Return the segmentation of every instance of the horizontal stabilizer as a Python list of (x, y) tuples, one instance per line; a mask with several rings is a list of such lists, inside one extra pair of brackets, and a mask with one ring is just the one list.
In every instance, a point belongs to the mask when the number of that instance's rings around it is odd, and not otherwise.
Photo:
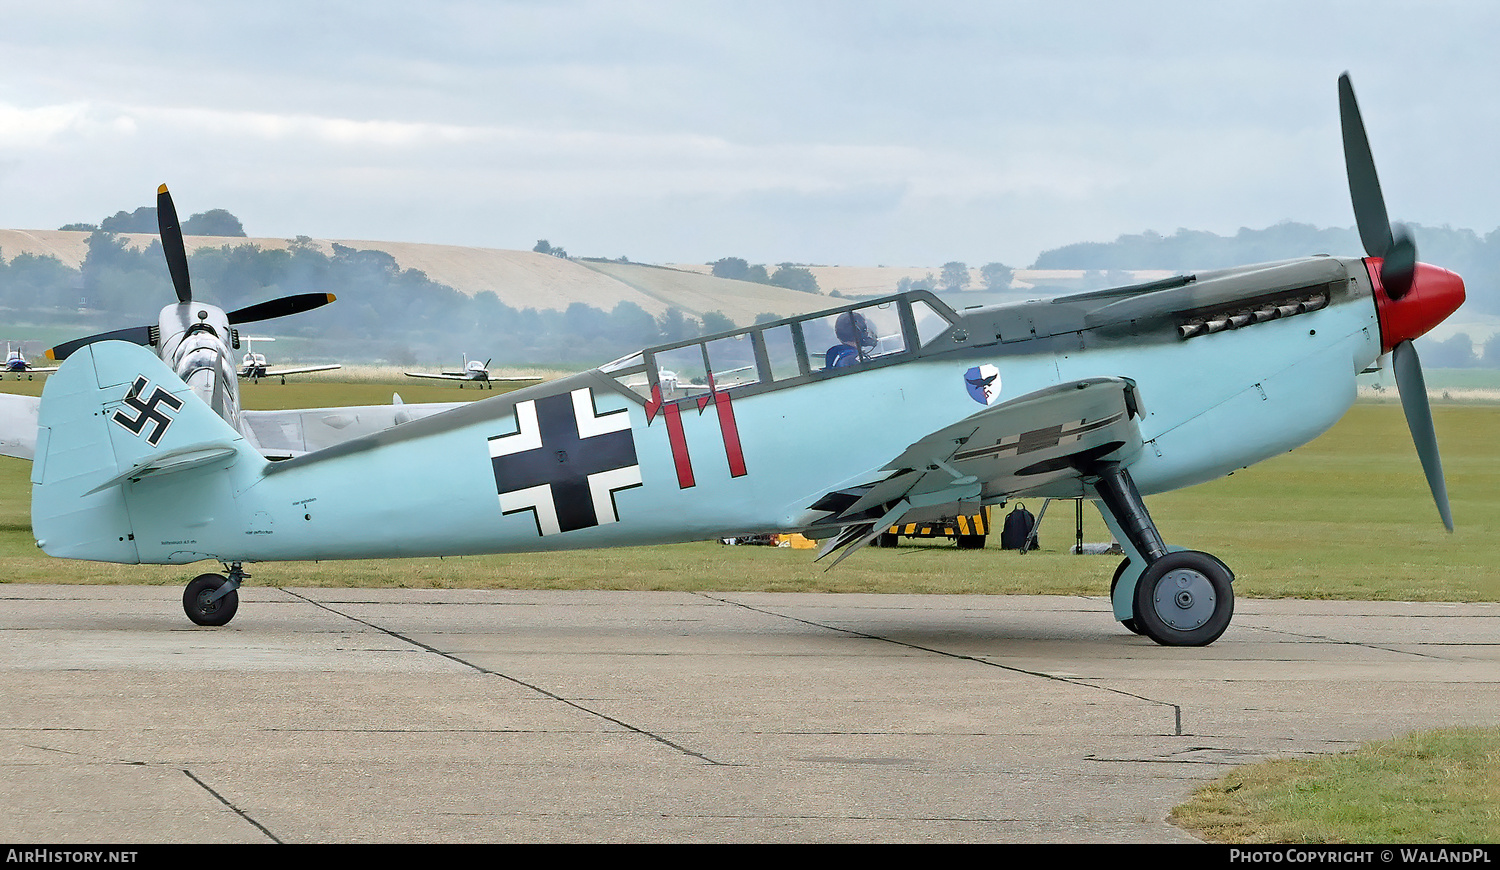
[(234, 446), (227, 444), (215, 444), (188, 447), (155, 455), (139, 461), (127, 470), (90, 490), (85, 496), (127, 482), (137, 482), (149, 476), (185, 471), (216, 463), (227, 465), (237, 452)]

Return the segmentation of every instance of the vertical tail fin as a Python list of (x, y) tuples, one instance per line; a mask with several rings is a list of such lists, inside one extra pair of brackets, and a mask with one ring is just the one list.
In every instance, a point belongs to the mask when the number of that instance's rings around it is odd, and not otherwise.
[[(45, 385), (39, 412), (37, 445), (32, 474), (32, 526), (40, 547), (52, 556), (129, 563), (140, 562), (135, 543), (136, 525), (149, 521), (160, 503), (173, 504), (175, 513), (197, 509), (204, 518), (222, 514), (233, 490), (223, 480), (206, 487), (209, 477), (232, 466), (257, 475), (267, 463), (232, 427), (210, 409), (152, 352), (125, 342), (99, 342), (85, 346), (70, 356)], [(181, 554), (172, 556), (174, 562), (194, 561), (213, 555), (184, 539)]]

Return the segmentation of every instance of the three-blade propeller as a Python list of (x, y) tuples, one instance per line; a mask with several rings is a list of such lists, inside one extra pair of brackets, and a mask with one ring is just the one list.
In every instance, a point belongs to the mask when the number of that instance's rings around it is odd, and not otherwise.
[[(1340, 113), (1348, 181), (1359, 234), (1367, 256), (1382, 259), (1380, 281), (1391, 300), (1400, 300), (1411, 291), (1416, 273), (1417, 255), (1415, 243), (1403, 226), (1390, 223), (1367, 135), (1349, 77), (1347, 72), (1339, 77)], [(1428, 484), (1445, 527), (1451, 532), (1454, 528), (1424, 379), (1417, 351), (1410, 339), (1404, 339), (1392, 347), (1393, 368), (1402, 405)]]
[[(175, 207), (167, 187), (164, 183), (158, 188), (157, 207), (160, 239), (178, 302), (185, 306), (193, 301), (186, 248)], [(334, 295), (325, 293), (306, 293), (276, 299), (242, 308), (227, 314), (230, 324), (251, 323), (291, 315), (316, 308), (336, 300)], [(46, 352), (48, 359), (62, 360), (84, 346), (97, 341), (122, 340), (148, 346), (155, 343), (152, 326), (138, 326), (102, 333), (62, 343)]]

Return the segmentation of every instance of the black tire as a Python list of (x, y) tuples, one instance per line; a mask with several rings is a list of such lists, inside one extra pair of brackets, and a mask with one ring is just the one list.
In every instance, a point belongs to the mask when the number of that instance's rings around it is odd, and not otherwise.
[[(1113, 603), (1114, 593), (1119, 582), (1131, 561), (1127, 558), (1122, 560), (1115, 570), (1110, 587), (1110, 599)], [(1135, 618), (1128, 618), (1121, 621), (1122, 626), (1132, 633), (1140, 635), (1142, 632)], [(1134, 612), (1134, 604), (1131, 611)]]
[(1212, 643), (1227, 629), (1233, 614), (1232, 575), (1219, 559), (1194, 550), (1168, 553), (1146, 568), (1136, 586), (1134, 614), (1140, 632), (1159, 644), (1169, 646), (1202, 646)]
[(896, 548), (898, 545), (899, 535), (889, 532), (883, 532), (874, 539), (874, 545), (879, 548)]
[(956, 535), (957, 549), (970, 550), (983, 549), (985, 545), (986, 539), (986, 535)]
[(198, 576), (187, 585), (183, 595), (183, 604), (186, 615), (194, 623), (201, 626), (221, 626), (227, 624), (233, 617), (237, 611), (238, 602), (237, 591), (232, 591), (215, 602), (209, 603), (205, 600), (228, 581), (223, 575), (209, 573)]

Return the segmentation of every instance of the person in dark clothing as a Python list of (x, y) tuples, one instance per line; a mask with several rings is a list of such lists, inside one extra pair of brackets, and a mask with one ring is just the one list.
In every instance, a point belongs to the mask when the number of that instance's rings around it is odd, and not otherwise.
[(877, 340), (865, 317), (857, 312), (846, 312), (838, 316), (835, 325), (835, 333), (840, 343), (829, 348), (825, 355), (825, 368), (833, 368), (850, 366), (869, 359), (868, 351), (877, 346)]

